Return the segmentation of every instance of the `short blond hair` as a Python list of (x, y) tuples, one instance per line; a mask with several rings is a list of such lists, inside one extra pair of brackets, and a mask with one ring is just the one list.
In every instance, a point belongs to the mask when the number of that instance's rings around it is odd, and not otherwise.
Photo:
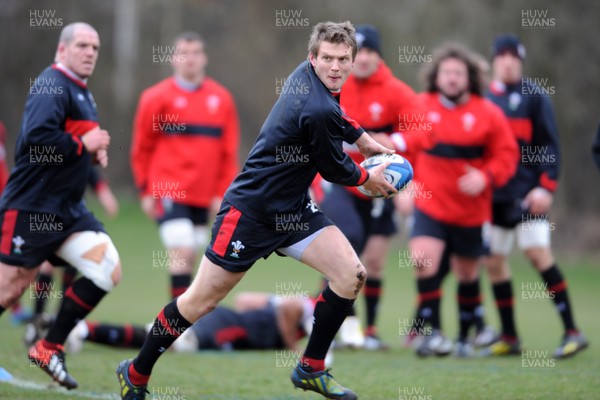
[(353, 61), (358, 51), (358, 48), (355, 36), (355, 29), (350, 21), (335, 23), (337, 22), (326, 21), (328, 22), (320, 22), (314, 26), (308, 45), (308, 50), (309, 54), (316, 58), (318, 55), (320, 44), (324, 41), (337, 44), (342, 43), (347, 44), (352, 50), (352, 59)]

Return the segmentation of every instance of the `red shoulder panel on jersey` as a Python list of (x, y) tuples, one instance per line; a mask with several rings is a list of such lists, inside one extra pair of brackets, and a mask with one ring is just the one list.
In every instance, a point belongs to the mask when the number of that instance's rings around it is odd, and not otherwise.
[(360, 126), (355, 120), (344, 114), (342, 116), (344, 120), (345, 120), (353, 126), (357, 130), (361, 128)]

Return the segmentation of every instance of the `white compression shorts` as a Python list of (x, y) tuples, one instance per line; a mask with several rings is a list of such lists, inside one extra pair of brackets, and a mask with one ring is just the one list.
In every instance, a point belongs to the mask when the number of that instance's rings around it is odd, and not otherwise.
[(530, 221), (519, 223), (515, 228), (509, 229), (493, 225), (491, 231), (490, 250), (492, 255), (499, 255), (508, 256), (512, 250), (512, 247), (516, 237), (518, 248), (522, 250), (539, 247), (546, 248), (550, 246), (550, 238), (551, 224), (546, 220), (539, 220), (535, 221)]
[(208, 236), (208, 229), (204, 226), (198, 225), (194, 225), (190, 219), (184, 218), (177, 218), (163, 222), (159, 227), (159, 234), (164, 247), (168, 249), (179, 248), (191, 248), (197, 251), (201, 248), (206, 245)]

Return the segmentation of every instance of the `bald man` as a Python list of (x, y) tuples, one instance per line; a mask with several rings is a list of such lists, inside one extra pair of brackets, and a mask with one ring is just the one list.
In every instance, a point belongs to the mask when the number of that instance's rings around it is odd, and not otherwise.
[(95, 102), (87, 86), (87, 80), (94, 71), (100, 47), (99, 35), (90, 24), (79, 22), (65, 26), (60, 34), (55, 63), (45, 69), (31, 84), (16, 147), (16, 162), (0, 202), (0, 314), (14, 303), (36, 277), (43, 262), (47, 260), (56, 265), (72, 265), (80, 271), (81, 275), (64, 294), (64, 300), (55, 321), (45, 337), (31, 347), (28, 354), (31, 364), (40, 367), (62, 386), (72, 389), (77, 387), (77, 382), (67, 371), (63, 346), (69, 333), (79, 320), (83, 319), (120, 280), (121, 268), (117, 250), (101, 224), (84, 205), (83, 196), (94, 163), (107, 167), (107, 151), (110, 141), (108, 132), (100, 128)]

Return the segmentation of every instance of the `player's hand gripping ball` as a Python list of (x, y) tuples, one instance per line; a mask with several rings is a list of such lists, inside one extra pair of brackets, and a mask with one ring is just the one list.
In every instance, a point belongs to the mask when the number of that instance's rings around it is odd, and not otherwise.
[[(410, 182), (413, 177), (413, 169), (410, 163), (403, 157), (397, 154), (378, 154), (365, 159), (360, 165), (367, 170), (386, 162), (390, 163), (383, 172), (385, 179), (399, 191), (403, 190)], [(358, 186), (358, 190), (367, 196), (375, 198), (384, 197), (379, 193), (373, 194), (371, 191), (367, 190), (362, 186)]]

